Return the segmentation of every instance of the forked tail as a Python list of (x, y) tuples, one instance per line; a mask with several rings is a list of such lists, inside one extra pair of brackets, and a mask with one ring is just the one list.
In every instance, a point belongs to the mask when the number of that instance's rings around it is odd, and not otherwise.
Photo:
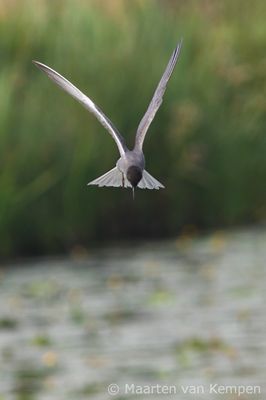
[[(125, 176), (124, 177), (117, 167), (115, 167), (98, 178), (87, 184), (90, 185), (96, 185), (100, 187), (119, 187), (132, 188), (132, 186)], [(144, 169), (142, 178), (136, 187), (143, 189), (159, 189), (164, 187), (159, 181), (154, 178)]]

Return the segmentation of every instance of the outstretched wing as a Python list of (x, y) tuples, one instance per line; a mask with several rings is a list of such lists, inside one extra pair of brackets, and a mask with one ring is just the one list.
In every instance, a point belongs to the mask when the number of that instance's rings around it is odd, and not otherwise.
[(156, 89), (152, 99), (147, 110), (140, 123), (137, 130), (135, 142), (135, 148), (142, 149), (143, 144), (147, 131), (159, 108), (162, 102), (164, 93), (168, 82), (176, 64), (180, 51), (182, 44), (182, 39), (173, 52), (163, 75)]
[(93, 101), (84, 94), (65, 78), (55, 71), (49, 67), (37, 61), (32, 62), (40, 69), (53, 81), (61, 88), (82, 104), (86, 109), (90, 111), (107, 130), (111, 135), (115, 141), (118, 147), (120, 154), (123, 155), (127, 149), (124, 139), (109, 119), (105, 115), (98, 106), (95, 105)]

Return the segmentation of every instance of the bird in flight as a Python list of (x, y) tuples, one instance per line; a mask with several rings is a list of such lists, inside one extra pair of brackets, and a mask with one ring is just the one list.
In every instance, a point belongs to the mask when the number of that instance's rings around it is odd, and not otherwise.
[(154, 189), (165, 188), (162, 184), (148, 173), (145, 169), (145, 160), (143, 152), (143, 144), (147, 131), (159, 108), (162, 102), (164, 93), (168, 82), (176, 64), (182, 44), (182, 39), (178, 44), (173, 52), (165, 70), (161, 78), (146, 112), (143, 117), (137, 129), (135, 140), (135, 144), (133, 150), (129, 150), (123, 137), (112, 123), (95, 103), (65, 78), (49, 67), (37, 61), (32, 62), (40, 69), (53, 81), (61, 88), (82, 104), (87, 110), (93, 114), (112, 136), (117, 145), (120, 155), (115, 167), (100, 177), (87, 184), (90, 185), (97, 185), (100, 187), (106, 186), (132, 188), (134, 198), (134, 189), (137, 187), (143, 189)]

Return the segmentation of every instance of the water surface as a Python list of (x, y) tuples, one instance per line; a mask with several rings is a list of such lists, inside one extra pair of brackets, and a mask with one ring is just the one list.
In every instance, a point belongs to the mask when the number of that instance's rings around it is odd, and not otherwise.
[[(198, 398), (215, 398), (208, 390), (210, 384), (217, 383), (221, 385), (258, 385), (261, 389), (261, 394), (240, 395), (226, 394), (215, 396), (225, 399), (265, 399), (266, 341), (266, 321), (265, 316), (266, 284), (266, 231), (245, 231), (225, 234), (221, 232), (198, 238), (184, 236), (177, 240), (153, 243), (121, 249), (117, 247), (90, 252), (86, 255), (75, 252), (75, 256), (62, 260), (41, 261), (6, 267), (2, 266), (0, 279), (0, 400), (19, 399), (24, 400), (103, 399), (111, 398), (106, 389), (110, 383), (117, 383), (121, 393), (112, 397), (120, 400), (126, 398), (146, 398), (144, 394), (125, 393), (125, 385), (175, 385), (177, 393), (173, 398), (183, 399)], [(187, 385), (204, 387), (205, 392), (195, 395), (182, 392)], [(153, 398), (166, 398), (170, 395), (156, 394)]]

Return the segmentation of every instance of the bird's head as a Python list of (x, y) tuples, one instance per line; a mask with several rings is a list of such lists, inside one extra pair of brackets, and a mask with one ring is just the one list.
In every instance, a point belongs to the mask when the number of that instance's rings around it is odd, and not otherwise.
[(137, 187), (138, 184), (142, 178), (142, 171), (139, 167), (135, 166), (130, 166), (127, 171), (127, 178), (129, 182), (130, 182), (133, 188)]

